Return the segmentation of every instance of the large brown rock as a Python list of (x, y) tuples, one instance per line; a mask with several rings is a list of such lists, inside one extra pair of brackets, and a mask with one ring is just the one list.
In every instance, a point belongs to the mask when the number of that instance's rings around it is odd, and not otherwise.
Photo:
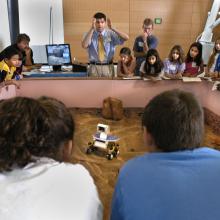
[(109, 97), (105, 99), (104, 98), (102, 112), (102, 116), (106, 119), (121, 120), (123, 117), (123, 105), (121, 100), (115, 98)]
[(112, 113), (110, 101), (110, 97), (107, 98), (103, 100), (102, 115), (105, 119), (112, 119)]

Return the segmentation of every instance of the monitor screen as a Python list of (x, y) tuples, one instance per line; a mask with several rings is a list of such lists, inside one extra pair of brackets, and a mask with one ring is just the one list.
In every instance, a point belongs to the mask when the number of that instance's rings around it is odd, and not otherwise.
[(48, 65), (67, 65), (72, 63), (71, 60), (71, 56), (70, 45), (68, 44), (53, 44), (51, 45), (46, 45), (47, 57), (48, 61)]

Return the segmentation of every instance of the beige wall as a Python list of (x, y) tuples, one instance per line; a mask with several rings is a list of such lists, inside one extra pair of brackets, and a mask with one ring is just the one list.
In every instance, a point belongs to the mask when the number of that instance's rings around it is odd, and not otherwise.
[[(7, 5), (7, 1), (3, 0), (0, 0), (0, 28), (1, 26), (0, 35), (0, 51), (1, 51), (6, 47), (9, 45), (10, 45), (10, 40), (9, 23), (8, 18)], [(5, 28), (2, 28), (3, 27)]]
[[(186, 1), (178, 0), (94, 0), (90, 1), (84, 0), (63, 0), (64, 16), (64, 34), (65, 42), (71, 43), (72, 53), (72, 57), (76, 57), (77, 60), (87, 62), (87, 51), (81, 47), (81, 41), (83, 36), (90, 28), (93, 15), (98, 11), (104, 12), (107, 16), (111, 18), (113, 26), (129, 34), (130, 38), (128, 42), (124, 45), (131, 47), (132, 49), (135, 37), (141, 32), (141, 28), (144, 18), (149, 17), (153, 19), (157, 17), (162, 17), (162, 24), (154, 26), (154, 33), (159, 39), (159, 45), (158, 49), (162, 58), (165, 58), (169, 52), (170, 48), (175, 44), (181, 44), (186, 53), (190, 44), (195, 41), (196, 37), (202, 32), (207, 18), (207, 14), (211, 7), (212, 1), (208, 0), (184, 0)], [(120, 47), (118, 47), (116, 53), (115, 60), (117, 60)]]

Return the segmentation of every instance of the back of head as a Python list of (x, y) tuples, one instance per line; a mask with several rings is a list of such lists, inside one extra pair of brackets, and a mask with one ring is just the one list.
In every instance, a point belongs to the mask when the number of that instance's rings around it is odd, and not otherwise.
[(106, 15), (105, 14), (101, 12), (97, 12), (93, 17), (96, 19), (104, 19), (106, 22)]
[(151, 135), (157, 148), (165, 152), (185, 150), (186, 149), (193, 149), (199, 147), (202, 141), (204, 128), (203, 111), (200, 105), (196, 99), (191, 93), (178, 90), (169, 90), (171, 91), (166, 91), (158, 95), (151, 100), (145, 108), (144, 113), (142, 120), (143, 125)]
[[(73, 118), (71, 114), (64, 104), (60, 101), (54, 98), (46, 97), (41, 97), (37, 100), (49, 116), (50, 118), (51, 133), (53, 136), (53, 143), (55, 147), (59, 147), (61, 145), (65, 142), (73, 139), (74, 131), (74, 123)], [(45, 156), (45, 154), (50, 153), (54, 154), (55, 152), (56, 154), (56, 149), (55, 149), (50, 152), (49, 151), (51, 150), (47, 148), (43, 149), (36, 148), (34, 149), (30, 149), (30, 152), (38, 156)]]
[(0, 104), (0, 130), (3, 132), (0, 132), (0, 170), (10, 170), (13, 165), (22, 166), (26, 165), (28, 162), (32, 161), (32, 155), (37, 156), (42, 156), (56, 158), (56, 155), (63, 144), (65, 142), (72, 139), (73, 131), (73, 121), (71, 115), (67, 110), (63, 104), (58, 101), (45, 98), (39, 101), (30, 98), (20, 97), (2, 101)]
[(21, 41), (25, 41), (30, 42), (30, 38), (27, 34), (23, 33), (22, 33), (18, 35), (16, 39), (16, 43), (20, 43)]

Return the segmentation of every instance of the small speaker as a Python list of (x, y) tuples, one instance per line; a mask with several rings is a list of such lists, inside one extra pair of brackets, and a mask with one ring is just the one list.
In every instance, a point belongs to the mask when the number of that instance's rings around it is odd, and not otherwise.
[(85, 64), (73, 64), (72, 67), (73, 72), (87, 72), (87, 65)]
[(61, 65), (53, 65), (53, 71), (57, 72), (58, 70), (60, 73), (61, 69)]

